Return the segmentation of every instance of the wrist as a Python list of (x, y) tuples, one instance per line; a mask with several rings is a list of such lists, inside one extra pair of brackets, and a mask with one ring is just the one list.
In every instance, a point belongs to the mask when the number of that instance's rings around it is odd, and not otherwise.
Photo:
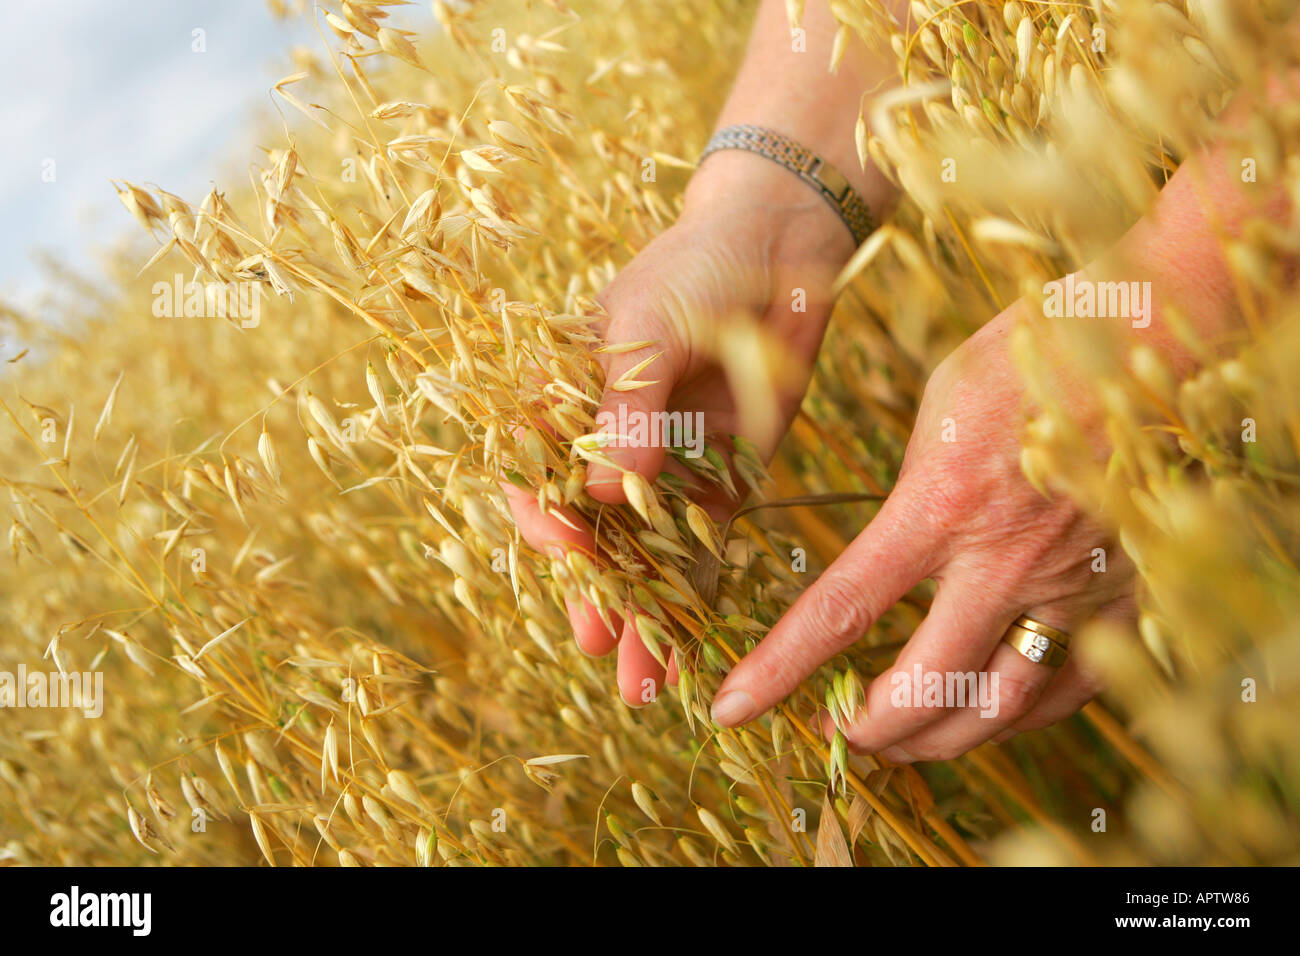
[(1175, 309), (1213, 352), (1241, 321), (1228, 264), (1216, 235), (1195, 203), (1165, 202), (1157, 215), (1144, 217), (1123, 237), (1113, 250), (1082, 270), (1091, 280), (1127, 281), (1147, 299), (1148, 315), (1123, 318), (1133, 337), (1165, 355), (1179, 374), (1187, 374), (1196, 363), (1185, 342), (1171, 329), (1165, 313)]
[(758, 219), (758, 236), (771, 243), (771, 248), (789, 251), (837, 269), (847, 261), (857, 246), (852, 233), (836, 209), (810, 184), (793, 171), (762, 155), (742, 150), (727, 149), (711, 154), (700, 166), (688, 185), (684, 198), (683, 218), (692, 220), (740, 217), (750, 221)]

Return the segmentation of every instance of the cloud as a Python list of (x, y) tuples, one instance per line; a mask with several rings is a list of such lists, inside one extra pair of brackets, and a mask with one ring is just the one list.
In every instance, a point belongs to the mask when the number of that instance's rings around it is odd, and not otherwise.
[[(0, 231), (0, 293), (22, 298), (34, 288), (29, 249), (45, 247), (80, 269), (91, 267), (91, 251), (131, 228), (108, 183), (113, 177), (155, 182), (176, 193), (197, 198), (214, 178), (244, 164), (254, 144), (240, 137), (248, 118), (265, 109), (267, 89), (277, 77), (274, 64), (286, 65), (288, 48), (297, 43), (319, 47), (319, 39), (309, 22), (275, 22), (262, 0), (189, 0), (66, 0), (56, 4), (18, 4), (8, 11), (0, 63), (0, 87), (8, 93), (0, 102), (0, 128), (5, 129), (6, 149), (0, 152), (0, 208), (4, 209), (5, 228)], [(192, 51), (192, 30), (206, 30), (206, 53)], [(54, 159), (55, 182), (41, 182), (42, 162)]]

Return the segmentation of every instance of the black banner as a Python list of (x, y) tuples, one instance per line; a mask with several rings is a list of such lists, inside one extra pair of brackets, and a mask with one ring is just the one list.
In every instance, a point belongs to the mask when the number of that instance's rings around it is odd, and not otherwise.
[(671, 939), (681, 920), (713, 926), (719, 935), (764, 938), (784, 922), (791, 937), (806, 920), (823, 926), (828, 943), (849, 932), (869, 946), (874, 935), (948, 946), (965, 933), (972, 945), (990, 945), (1012, 933), (1019, 939), (1083, 941), (1096, 938), (1186, 942), (1193, 935), (1222, 944), (1262, 929), (1272, 936), (1289, 931), (1295, 915), (1283, 913), (1293, 893), (1294, 871), (1286, 869), (877, 869), (853, 874), (788, 870), (571, 870), (542, 872), (530, 869), (346, 870), (198, 869), (10, 869), (0, 869), (0, 906), (13, 939), (49, 934), (118, 945), (238, 941), (243, 944), (376, 942), (391, 933), (436, 945), (466, 934), (494, 943), (517, 935), (521, 942), (552, 945), (572, 933), (585, 946), (625, 939), (628, 931)]

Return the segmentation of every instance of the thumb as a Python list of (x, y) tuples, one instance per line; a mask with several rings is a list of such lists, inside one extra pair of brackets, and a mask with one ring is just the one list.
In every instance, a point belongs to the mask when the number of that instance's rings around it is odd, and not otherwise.
[(598, 431), (610, 436), (601, 451), (616, 467), (595, 463), (589, 468), (586, 489), (598, 501), (614, 504), (627, 502), (621, 486), (623, 471), (633, 471), (653, 483), (664, 466), (665, 448), (672, 436), (665, 412), (682, 366), (680, 350), (663, 340), (647, 342), (647, 329), (656, 327), (650, 323), (622, 323), (616, 318), (611, 321), (606, 348), (643, 343), (640, 347), (605, 353), (606, 383), (596, 419)]

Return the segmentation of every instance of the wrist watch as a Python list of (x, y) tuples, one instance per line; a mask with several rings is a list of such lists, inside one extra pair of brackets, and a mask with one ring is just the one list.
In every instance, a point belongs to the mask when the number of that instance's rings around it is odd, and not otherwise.
[(817, 191), (836, 212), (852, 234), (855, 244), (860, 245), (875, 228), (874, 220), (865, 202), (840, 171), (827, 161), (789, 137), (765, 127), (737, 123), (720, 129), (712, 137), (701, 154), (700, 162), (716, 151), (728, 149), (738, 149), (758, 154), (783, 166), (796, 174)]

